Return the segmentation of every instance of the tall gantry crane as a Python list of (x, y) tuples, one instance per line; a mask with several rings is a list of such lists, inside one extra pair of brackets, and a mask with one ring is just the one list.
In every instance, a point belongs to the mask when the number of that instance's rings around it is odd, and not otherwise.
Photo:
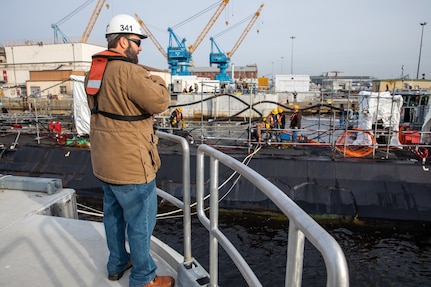
[[(226, 73), (228, 66), (229, 68), (229, 63), (230, 59), (227, 56), (219, 47), (215, 41), (213, 37), (210, 38), (211, 44), (210, 63), (210, 67), (213, 64), (217, 64), (218, 68), (220, 69), (220, 73), (215, 76), (215, 79), (220, 81), (221, 82), (230, 82), (231, 80), (227, 73)], [(217, 52), (214, 52), (214, 48), (217, 49)]]
[[(66, 43), (70, 43), (69, 39), (68, 39), (60, 29), (59, 26), (68, 20), (73, 16), (82, 10), (92, 2), (95, 0), (88, 0), (82, 4), (70, 13), (64, 17), (56, 23), (51, 25), (54, 30), (54, 44), (60, 43), (59, 39), (61, 35), (61, 42)], [(84, 31), (81, 38), (80, 42), (84, 43), (87, 41), (96, 21), (105, 0), (99, 0)]]
[(217, 9), (206, 25), (202, 31), (198, 36), (194, 44), (189, 46), (188, 48), (190, 53), (193, 53), (208, 33), (209, 31), (215, 23), (218, 18), (229, 2), (229, 0), (222, 0)]
[[(190, 75), (188, 68), (190, 64), (191, 58), (191, 54), (185, 45), (186, 39), (184, 38), (180, 41), (171, 28), (168, 28), (168, 32), (170, 33), (169, 40), (169, 45), (167, 51), (168, 63), (171, 70), (171, 75)], [(174, 41), (176, 44), (176, 46), (173, 45)]]
[[(233, 26), (218, 34), (216, 36), (223, 34), (226, 32), (231, 30), (248, 19), (251, 18), (251, 19), (247, 26), (242, 33), (236, 42), (233, 47), (229, 52), (225, 53), (221, 50), (215, 41), (213, 36), (210, 38), (211, 42), (210, 65), (217, 64), (220, 70), (219, 74), (215, 76), (215, 80), (219, 80), (222, 82), (231, 82), (230, 76), (226, 72), (229, 66), (230, 59), (236, 51), (260, 15), (264, 4), (261, 4), (257, 11), (252, 15), (247, 17), (239, 22)], [(214, 46), (217, 50), (217, 52), (214, 52)]]
[(60, 35), (61, 37), (61, 42), (66, 43), (70, 43), (69, 39), (68, 39), (60, 29), (59, 26), (68, 20), (73, 16), (79, 12), (92, 2), (94, 0), (88, 0), (82, 4), (74, 10), (61, 19), (56, 23), (55, 24), (51, 24), (51, 26), (54, 30), (54, 43), (56, 44), (60, 43), (59, 38)]
[(166, 51), (165, 51), (157, 40), (148, 28), (144, 23), (140, 17), (135, 12), (135, 17), (140, 25), (147, 35), (152, 41), (155, 45), (158, 50), (159, 50), (166, 59), (168, 58)]
[[(192, 54), (196, 49), (205, 37), (229, 2), (229, 0), (223, 0), (212, 5), (174, 26), (168, 28), (169, 36), (169, 44), (166, 52), (139, 16), (135, 12), (135, 17), (142, 28), (155, 45), (156, 47), (168, 61), (168, 64), (172, 75), (191, 75), (188, 69), (192, 61)], [(217, 6), (219, 6), (197, 38), (194, 44), (188, 47), (186, 45), (186, 39), (179, 40), (179, 37), (174, 33), (174, 29), (179, 27)]]
[(264, 5), (265, 4), (261, 4), (257, 11), (254, 14), (249, 23), (233, 47), (230, 52), (227, 52), (227, 55), (230, 59), (235, 52), (241, 44), (244, 39), (260, 15), (262, 9)]
[(87, 25), (81, 37), (80, 42), (82, 43), (86, 43), (94, 26), (97, 19), (99, 15), (105, 1), (106, 0), (98, 0), (98, 1), (94, 9)]
[(59, 40), (60, 36), (61, 38), (61, 42), (66, 43), (70, 43), (69, 39), (65, 36), (61, 30), (60, 31), (59, 24), (57, 23), (53, 24), (51, 24), (51, 26), (54, 30), (54, 43), (56, 44), (60, 43)]
[[(167, 50), (168, 62), (172, 75), (190, 75), (189, 68), (191, 64), (192, 58), (192, 54), (196, 49), (205, 37), (216, 21), (229, 2), (229, 0), (223, 0), (211, 6), (193, 16), (178, 24), (171, 28), (171, 27), (168, 28), (169, 34), (169, 45)], [(186, 23), (205, 12), (213, 8), (218, 5), (218, 7), (213, 15), (210, 19), (207, 24), (202, 31), (198, 36), (194, 44), (188, 47), (185, 46), (185, 37), (181, 42), (172, 30), (175, 28)], [(176, 42), (176, 46), (171, 45)]]

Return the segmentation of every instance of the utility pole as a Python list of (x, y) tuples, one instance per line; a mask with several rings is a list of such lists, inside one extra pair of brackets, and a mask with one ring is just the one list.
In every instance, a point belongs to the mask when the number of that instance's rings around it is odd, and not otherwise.
[(418, 62), (417, 75), (416, 79), (420, 78), (419, 77), (420, 62), (421, 58), (422, 43), (423, 37), (424, 26), (428, 23), (426, 22), (421, 22), (420, 24), (422, 27), (421, 37), (420, 44), (419, 57)]
[(296, 37), (295, 36), (291, 36), (290, 39), (292, 40), (291, 49), (291, 75), (293, 75), (293, 41)]
[(272, 87), (274, 84), (274, 61), (272, 61), (272, 74), (271, 72), (272, 78)]
[(283, 69), (284, 61), (284, 57), (281, 57), (281, 74), (283, 74)]

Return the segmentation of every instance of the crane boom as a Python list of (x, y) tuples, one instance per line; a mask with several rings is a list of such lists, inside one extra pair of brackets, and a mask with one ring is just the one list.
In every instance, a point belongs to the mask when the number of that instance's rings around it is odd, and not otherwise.
[(94, 26), (96, 21), (105, 1), (106, 0), (98, 0), (98, 1), (95, 7), (87, 25), (81, 37), (80, 43), (86, 43)]
[(264, 5), (265, 4), (261, 4), (259, 8), (255, 13), (247, 26), (235, 44), (230, 52), (227, 52), (227, 55), (229, 59), (232, 55), (233, 55), (244, 39), (257, 19), (260, 15), (262, 9)]
[(229, 2), (229, 0), (222, 0), (219, 6), (202, 31), (197, 38), (194, 44), (188, 47), (189, 52), (192, 54), (203, 40), (218, 18), (221, 13), (225, 8)]
[(151, 32), (147, 27), (139, 16), (135, 12), (135, 17), (140, 25), (143, 29), (147, 35), (152, 41), (155, 45), (156, 47), (162, 54), (167, 60), (168, 57), (166, 51), (164, 50), (160, 44), (156, 39)]

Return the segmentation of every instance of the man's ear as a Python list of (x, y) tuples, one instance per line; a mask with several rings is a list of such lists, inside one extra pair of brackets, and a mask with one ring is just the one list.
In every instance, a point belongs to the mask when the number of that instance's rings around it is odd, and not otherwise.
[(123, 49), (126, 49), (127, 48), (129, 43), (128, 42), (127, 38), (122, 36), (122, 38), (121, 36), (118, 42), (119, 46)]

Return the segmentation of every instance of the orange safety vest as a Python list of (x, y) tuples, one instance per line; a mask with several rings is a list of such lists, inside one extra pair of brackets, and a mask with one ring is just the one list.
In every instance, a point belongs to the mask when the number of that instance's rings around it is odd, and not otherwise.
[(177, 109), (176, 112), (176, 117), (178, 122), (182, 120), (182, 113), (180, 113)]
[[(276, 115), (276, 119), (277, 123), (281, 123), (281, 116), (280, 114), (276, 114), (275, 117)], [(272, 117), (275, 115), (271, 115), (270, 116), (270, 121), (271, 125), (274, 125), (275, 124), (274, 117)]]
[(126, 61), (130, 62), (130, 60), (124, 56), (117, 52), (108, 50), (103, 51), (92, 56), (92, 63), (87, 82), (86, 93), (89, 95), (95, 96), (99, 91), (107, 64), (108, 60), (119, 60)]
[(119, 60), (128, 62), (132, 62), (128, 58), (115, 51), (106, 50), (92, 56), (92, 63), (88, 77), (87, 81), (86, 92), (88, 96), (94, 96), (94, 107), (90, 109), (92, 114), (100, 113), (101, 114), (112, 119), (126, 121), (137, 121), (146, 119), (152, 116), (148, 113), (140, 115), (132, 116), (119, 115), (99, 110), (98, 108), (97, 95), (100, 89), (102, 83), (103, 77), (108, 61), (113, 60)]

